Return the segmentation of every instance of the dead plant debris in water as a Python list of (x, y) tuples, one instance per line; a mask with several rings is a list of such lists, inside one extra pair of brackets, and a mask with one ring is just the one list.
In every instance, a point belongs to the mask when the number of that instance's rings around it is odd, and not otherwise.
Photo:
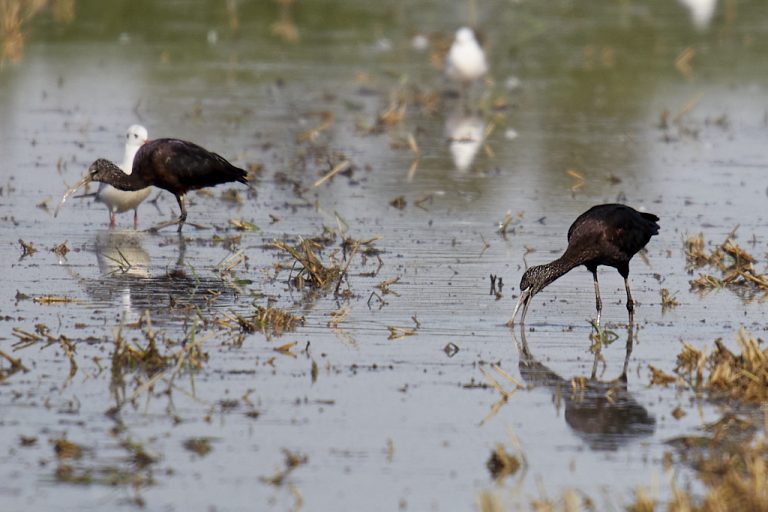
[(141, 368), (150, 374), (156, 373), (166, 368), (170, 363), (171, 356), (161, 354), (157, 346), (157, 338), (155, 332), (150, 329), (145, 332), (147, 344), (143, 347), (134, 342), (129, 342), (123, 338), (120, 331), (118, 334), (115, 341), (115, 348), (111, 358), (113, 369), (128, 369)]
[(254, 314), (248, 316), (244, 316), (233, 313), (226, 314), (226, 318), (217, 322), (220, 327), (231, 329), (236, 328), (246, 333), (262, 332), (268, 339), (272, 336), (280, 336), (284, 333), (294, 331), (297, 326), (304, 325), (305, 320), (303, 316), (294, 315), (287, 311), (269, 306), (264, 306), (256, 305)]
[(141, 444), (128, 439), (119, 440), (118, 446), (125, 451), (125, 455), (111, 460), (110, 464), (96, 464), (81, 461), (84, 451), (92, 451), (65, 439), (58, 439), (53, 441), (58, 461), (54, 476), (57, 482), (62, 483), (79, 485), (130, 486), (136, 494), (131, 501), (140, 506), (144, 506), (144, 501), (138, 493), (140, 488), (154, 483), (151, 466), (159, 461), (159, 457), (149, 454)]
[(67, 304), (77, 302), (76, 300), (65, 296), (61, 296), (43, 295), (45, 296), (34, 297), (33, 302), (37, 304), (46, 305)]
[(747, 404), (759, 404), (768, 401), (768, 347), (761, 346), (762, 342), (741, 328), (736, 339), (741, 352), (737, 354), (727, 348), (721, 339), (715, 340), (715, 349), (710, 353), (697, 349), (685, 342), (682, 351), (678, 354), (675, 372), (676, 376), (669, 375), (651, 366), (652, 375), (651, 384), (656, 385), (675, 382), (698, 392), (706, 392), (712, 399), (734, 400)]
[(679, 305), (679, 303), (675, 296), (671, 294), (667, 288), (661, 288), (661, 300), (662, 310), (664, 311), (671, 308), (675, 307)]
[(188, 439), (183, 442), (183, 447), (188, 450), (196, 454), (201, 457), (208, 455), (212, 450), (210, 439), (203, 437), (198, 438), (192, 438)]
[(285, 242), (277, 240), (272, 242), (272, 246), (289, 254), (294, 260), (294, 266), (298, 264), (300, 268), (293, 281), (297, 288), (302, 289), (305, 283), (313, 287), (322, 289), (338, 281), (341, 276), (341, 268), (339, 263), (332, 254), (328, 263), (324, 264), (317, 253), (322, 249), (321, 245), (314, 241), (302, 239), (297, 246), (290, 246)]
[(0, 349), (0, 357), (6, 360), (11, 364), (10, 368), (6, 368), (0, 365), (0, 383), (19, 371), (27, 372), (30, 370), (22, 364), (21, 359), (14, 358), (4, 352)]
[(495, 416), (504, 404), (519, 390), (525, 388), (515, 378), (496, 364), (492, 364), (491, 367), (493, 370), (507, 381), (513, 385), (512, 391), (506, 391), (502, 385), (490, 374), (481, 367), (479, 368), (481, 372), (495, 390), (499, 392), (500, 396), (499, 400), (492, 405), (490, 411), (480, 423), (480, 426), (484, 424)]
[(420, 328), (422, 326), (415, 315), (410, 318), (414, 321), (415, 325), (413, 328), (408, 327), (386, 326), (390, 333), (387, 340), (395, 340), (403, 338), (409, 336), (415, 335)]
[(18, 241), (22, 250), (22, 253), (20, 259), (22, 259), (28, 256), (32, 256), (37, 250), (32, 243), (19, 239)]
[(696, 472), (696, 477), (707, 487), (703, 497), (679, 488), (673, 483), (670, 501), (664, 504), (651, 497), (652, 493), (643, 488), (637, 489), (635, 501), (627, 509), (636, 511), (712, 512), (736, 510), (768, 510), (768, 444), (763, 436), (755, 442), (754, 435), (758, 429), (753, 423), (728, 412), (717, 421), (704, 425), (700, 434), (675, 438), (666, 443), (675, 451), (666, 453), (665, 459), (692, 467)]
[(64, 438), (54, 439), (52, 442), (57, 459), (78, 459), (82, 457), (84, 451), (83, 447), (75, 443)]
[(696, 278), (690, 281), (691, 288), (704, 292), (724, 287), (735, 288), (745, 287), (768, 293), (768, 274), (759, 273), (754, 267), (756, 259), (750, 254), (734, 242), (735, 229), (724, 242), (707, 252), (703, 234), (694, 235), (685, 240), (684, 247), (689, 269), (697, 269), (705, 267), (712, 267), (718, 271), (719, 275), (704, 273), (699, 274)]
[[(364, 240), (356, 240), (349, 237), (344, 237), (341, 243), (341, 258), (338, 257), (338, 249), (334, 250), (328, 257), (327, 262), (323, 261), (321, 254), (324, 248), (334, 243), (338, 239), (332, 230), (325, 229), (321, 236), (313, 239), (300, 239), (297, 245), (293, 246), (284, 241), (276, 240), (272, 242), (271, 246), (289, 254), (294, 263), (290, 266), (280, 263), (274, 265), (277, 272), (283, 269), (289, 269), (293, 277), (289, 278), (289, 282), (301, 290), (307, 285), (318, 290), (326, 290), (335, 285), (334, 292), (338, 296), (342, 284), (348, 277), (348, 270), (355, 256), (360, 252), (364, 266), (368, 257), (376, 257), (380, 262), (378, 250), (372, 245), (382, 237), (377, 236)], [(344, 290), (341, 295), (349, 295), (352, 291)], [(298, 272), (293, 275), (298, 266)]]
[(56, 245), (50, 251), (62, 258), (65, 258), (68, 253), (70, 250), (68, 246), (67, 245), (67, 241), (66, 241)]
[(493, 478), (498, 482), (502, 481), (508, 476), (516, 474), (521, 466), (521, 462), (519, 458), (513, 454), (508, 453), (502, 444), (498, 443), (495, 447), (488, 460), (486, 465)]
[[(123, 389), (116, 397), (117, 405), (109, 410), (112, 415), (127, 403), (133, 402), (145, 393), (149, 395), (160, 381), (166, 381), (169, 393), (174, 386), (175, 379), (185, 370), (200, 370), (209, 357), (203, 349), (203, 342), (211, 336), (197, 337), (198, 322), (195, 318), (184, 339), (179, 341), (167, 340), (163, 334), (152, 329), (150, 315), (147, 310), (135, 326), (141, 329), (146, 339), (146, 345), (142, 346), (137, 340), (127, 341), (123, 336), (122, 331), (125, 326), (122, 322), (115, 330), (115, 347), (111, 357), (111, 366), (112, 378), (115, 389)], [(138, 370), (134, 376), (135, 388), (130, 395), (125, 393), (124, 372)], [(190, 379), (194, 385), (193, 373), (190, 371)], [(166, 348), (163, 353), (158, 347)]]
[(272, 477), (260, 477), (260, 480), (265, 483), (278, 487), (284, 484), (290, 473), (300, 466), (306, 464), (308, 461), (308, 457), (297, 452), (294, 452), (284, 448), (283, 451), (285, 468), (278, 470)]

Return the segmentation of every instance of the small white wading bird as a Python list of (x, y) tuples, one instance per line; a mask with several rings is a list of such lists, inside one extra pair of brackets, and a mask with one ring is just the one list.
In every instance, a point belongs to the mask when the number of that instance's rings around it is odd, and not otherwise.
[(452, 79), (461, 83), (463, 87), (468, 87), (473, 82), (484, 76), (488, 71), (488, 66), (484, 51), (478, 42), (472, 29), (465, 27), (461, 27), (456, 33), (454, 41), (450, 49), (446, 59), (446, 73)]
[[(138, 226), (138, 206), (150, 195), (151, 187), (133, 191), (124, 191), (102, 182), (96, 194), (96, 199), (107, 206), (110, 216), (110, 226), (116, 226), (116, 214), (134, 209), (134, 226)], [(124, 159), (119, 167), (125, 173), (130, 175), (132, 171), (133, 160), (140, 147), (148, 141), (148, 133), (146, 128), (140, 125), (131, 125), (128, 130), (126, 136)]]

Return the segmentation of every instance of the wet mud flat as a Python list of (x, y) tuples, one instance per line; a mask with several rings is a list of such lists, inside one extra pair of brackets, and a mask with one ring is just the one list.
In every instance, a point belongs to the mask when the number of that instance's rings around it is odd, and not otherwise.
[[(198, 506), (217, 510), (361, 508), (427, 510), (533, 508), (535, 499), (561, 506), (586, 495), (601, 509), (675, 497), (673, 484), (702, 500), (716, 479), (701, 477), (714, 438), (719, 453), (758, 443), (763, 431), (758, 402), (709, 392), (711, 351), (756, 354), (765, 328), (763, 276), (767, 238), (763, 227), (765, 98), (747, 63), (762, 50), (743, 41), (755, 28), (735, 22), (724, 39), (690, 29), (687, 19), (633, 16), (628, 29), (617, 10), (607, 10), (599, 25), (611, 28), (592, 40), (574, 30), (557, 42), (558, 56), (525, 65), (542, 51), (501, 34), (505, 16), (489, 23), (496, 83), (518, 75), (522, 85), (475, 90), (469, 115), (425, 54), (411, 47), (411, 30), (397, 15), (379, 16), (385, 35), (350, 34), (356, 45), (325, 39), (321, 28), (295, 19), (302, 38), (340, 56), (334, 66), (315, 65), (320, 47), (292, 46), (244, 16), (242, 34), (252, 27), (253, 40), (189, 47), (207, 23), (198, 19), (177, 40), (112, 43), (100, 50), (65, 41), (30, 44), (20, 65), (2, 73), (3, 155), (0, 203), (2, 250), (0, 405), (2, 500), (10, 510), (125, 506), (173, 510)], [(150, 136), (174, 135), (200, 142), (253, 172), (253, 186), (223, 186), (189, 197), (189, 220), (208, 228), (153, 234), (134, 231), (128, 214), (110, 231), (104, 206), (74, 199), (53, 219), (55, 203), (95, 157), (119, 155), (122, 130), (137, 120), (150, 127)], [(631, 264), (637, 327), (627, 330), (623, 283), (614, 270), (601, 270), (606, 337), (596, 340), (588, 321), (595, 315), (590, 273), (577, 268), (533, 299), (524, 333), (506, 328), (524, 266), (547, 262), (562, 253), (569, 222), (593, 204), (619, 200), (659, 215), (661, 232)], [(176, 215), (174, 199), (166, 193), (140, 209), (141, 228)], [(563, 8), (545, 16), (529, 5), (516, 17), (521, 33), (536, 36), (535, 18), (554, 25), (559, 15), (588, 16)], [(457, 127), (482, 128), (483, 143), (471, 149), (445, 135)], [(632, 27), (661, 43), (648, 57), (624, 41)], [(698, 53), (691, 79), (674, 62), (689, 45)], [(620, 87), (636, 67), (661, 72)], [(98, 82), (88, 79), (98, 56), (105, 71)], [(636, 58), (632, 66), (610, 59), (610, 50)], [(451, 27), (416, 27), (450, 39)], [(738, 366), (736, 372), (762, 378), (757, 368)], [(520, 48), (515, 65), (504, 51)]]

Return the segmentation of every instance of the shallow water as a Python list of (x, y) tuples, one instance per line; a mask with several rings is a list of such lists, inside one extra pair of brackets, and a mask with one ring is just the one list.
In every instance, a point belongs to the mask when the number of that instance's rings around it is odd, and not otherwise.
[[(697, 28), (681, 4), (666, 2), (599, 2), (588, 8), (568, 2), (490, 2), (477, 7), (476, 15), (490, 48), (493, 83), (472, 90), (472, 106), (497, 104), (467, 116), (429, 55), (410, 46), (414, 34), (449, 36), (473, 14), (464, 2), (446, 9), (441, 1), (370, 8), (346, 1), (301, 3), (282, 14), (294, 20), (300, 41), (287, 42), (271, 31), (281, 14), (273, 3), (180, 6), (148, 1), (116, 2), (108, 8), (77, 1), (73, 20), (63, 23), (45, 8), (25, 23), (24, 56), (0, 70), (0, 221), (2, 268), (0, 347), (30, 369), (13, 374), (0, 385), (0, 494), (4, 510), (100, 509), (140, 498), (150, 510), (363, 509), (455, 510), (472, 508), (481, 491), (491, 490), (511, 507), (545, 491), (552, 497), (573, 486), (616, 508), (631, 499), (633, 488), (667, 478), (661, 464), (667, 441), (715, 418), (715, 408), (671, 389), (649, 388), (648, 363), (670, 372), (683, 339), (698, 345), (733, 336), (742, 324), (759, 336), (766, 322), (761, 300), (723, 290), (703, 296), (689, 290), (682, 241), (699, 230), (716, 243), (738, 226), (739, 242), (760, 259), (767, 249), (764, 225), (766, 98), (763, 72), (766, 7), (758, 1), (720, 4), (708, 27)], [(593, 204), (618, 200), (658, 214), (662, 230), (631, 265), (638, 326), (627, 362), (628, 384), (613, 403), (603, 401), (604, 387), (573, 399), (570, 379), (593, 373), (588, 320), (595, 314), (591, 275), (578, 268), (536, 296), (528, 313), (528, 358), (519, 356), (520, 334), (506, 328), (523, 267), (551, 260), (564, 249), (571, 220)], [(136, 121), (146, 125), (151, 137), (174, 136), (198, 142), (241, 165), (262, 164), (255, 191), (232, 185), (189, 196), (189, 220), (212, 228), (154, 235), (133, 230), (129, 213), (110, 231), (104, 206), (73, 198), (54, 219), (51, 213), (61, 195), (97, 156), (120, 160), (123, 130)], [(355, 256), (342, 289), (351, 291), (347, 298), (296, 290), (275, 263), (291, 264), (270, 242), (319, 236), (325, 226), (364, 241), (378, 235), (379, 258)], [(148, 310), (162, 350), (176, 351), (193, 330), (209, 356), (202, 368), (159, 383), (151, 394), (136, 392), (141, 372), (126, 372), (123, 386), (109, 368), (116, 332), (144, 344), (146, 336), (131, 326)], [(603, 350), (596, 374), (603, 382), (619, 377), (627, 355), (623, 281), (610, 269), (600, 272), (604, 319), (620, 338)], [(304, 325), (279, 337), (249, 332), (239, 343), (212, 322), (229, 314), (247, 314), (268, 303), (305, 317)], [(404, 122), (367, 134), (398, 89), (411, 100), (414, 88), (434, 96), (434, 110), (410, 102)], [(57, 481), (57, 468), (66, 463), (98, 479), (100, 470), (117, 468), (153, 483), (75, 484)], [(525, 469), (496, 485), (485, 465), (497, 442), (525, 454)], [(60, 344), (40, 342), (14, 352), (15, 328), (34, 333), (37, 323), (75, 343), (75, 374)], [(448, 143), (450, 129), (484, 131), (495, 126), (469, 166), (451, 156), (473, 150)], [(142, 228), (177, 215), (174, 198), (163, 192), (156, 203), (139, 208)], [(488, 418), (500, 396), (480, 370), (485, 368), (510, 392), (514, 386), (489, 367), (496, 362), (525, 386)], [(50, 442), (63, 436), (87, 448), (81, 459), (59, 461)], [(307, 457), (279, 486), (263, 481), (285, 467), (283, 448)], [(139, 469), (121, 443), (139, 443), (159, 461)], [(210, 438), (211, 452), (201, 456), (183, 447), (190, 438)], [(353, 168), (316, 187), (312, 184), (345, 158)], [(688, 47), (695, 49), (690, 73), (676, 69), (675, 59)], [(227, 273), (218, 265), (238, 249), (248, 258)], [(660, 288), (674, 292), (681, 305), (662, 312)], [(419, 325), (414, 335), (390, 341), (388, 326), (411, 328)], [(504, 280), (501, 300), (489, 294), (491, 273)], [(229, 219), (253, 222), (261, 230), (236, 232)], [(331, 313), (346, 305), (350, 314), (333, 330)], [(515, 216), (504, 238), (496, 230), (508, 210)], [(334, 121), (308, 142), (307, 133), (322, 124), (325, 111)], [(38, 252), (22, 258), (18, 239), (34, 244)], [(65, 305), (34, 302), (44, 296), (67, 297)], [(240, 205), (220, 198), (228, 189), (239, 190)], [(375, 285), (399, 276), (386, 296)], [(71, 251), (62, 258), (50, 250), (63, 241)], [(343, 255), (337, 239), (322, 255)], [(670, 413), (679, 405), (689, 413), (677, 420)], [(296, 341), (290, 355), (273, 349)], [(443, 349), (451, 342), (460, 349), (452, 358)], [(231, 246), (213, 237), (242, 237)], [(37, 438), (33, 446), (21, 446), (21, 436)], [(405, 142), (413, 134), (418, 155)], [(389, 205), (402, 195), (404, 209)], [(669, 127), (658, 126), (666, 109)], [(120, 402), (120, 414), (105, 414)], [(520, 87), (504, 87), (515, 76)]]

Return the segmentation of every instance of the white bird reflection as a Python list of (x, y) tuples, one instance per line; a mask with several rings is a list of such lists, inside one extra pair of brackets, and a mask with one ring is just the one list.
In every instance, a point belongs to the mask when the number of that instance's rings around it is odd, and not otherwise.
[(717, 4), (717, 0), (680, 0), (678, 1), (689, 10), (692, 22), (697, 29), (704, 30), (709, 26), (714, 16)]
[(95, 240), (96, 255), (100, 273), (105, 276), (120, 275), (144, 278), (149, 277), (149, 272), (151, 260), (149, 253), (143, 248), (142, 241), (144, 233), (136, 231), (109, 231), (98, 233)]
[(450, 153), (456, 169), (460, 172), (465, 172), (470, 169), (485, 138), (486, 122), (480, 117), (473, 114), (467, 113), (460, 109), (447, 118), (445, 126), (445, 132), (448, 140)]
[(175, 264), (162, 263), (153, 268), (150, 254), (143, 246), (144, 232), (111, 230), (96, 234), (94, 245), (100, 276), (96, 278), (81, 276), (70, 269), (71, 274), (79, 280), (93, 304), (102, 307), (116, 306), (127, 322), (136, 322), (147, 310), (160, 322), (172, 319), (187, 321), (193, 311), (225, 306), (231, 304), (239, 290), (217, 274), (207, 276), (199, 269), (192, 275), (187, 275), (185, 262), (186, 248), (186, 239), (179, 235), (175, 242), (172, 237), (166, 237), (167, 247), (178, 250)]
[(128, 322), (137, 322), (142, 314), (142, 308), (135, 307), (132, 295), (132, 289), (138, 285), (136, 279), (144, 279), (150, 276), (151, 257), (142, 245), (143, 232), (133, 231), (109, 231), (97, 234), (95, 242), (95, 249), (99, 270), (102, 275), (110, 277), (120, 276), (120, 279), (113, 279), (108, 282), (110, 286), (105, 286), (104, 290), (118, 295), (124, 319)]

